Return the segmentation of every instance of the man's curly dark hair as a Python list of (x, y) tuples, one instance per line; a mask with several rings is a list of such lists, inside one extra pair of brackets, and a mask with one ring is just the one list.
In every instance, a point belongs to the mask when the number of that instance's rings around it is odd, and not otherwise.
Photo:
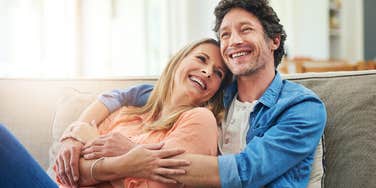
[(256, 16), (262, 25), (265, 33), (270, 39), (274, 39), (275, 37), (280, 36), (280, 44), (279, 48), (274, 51), (274, 64), (276, 69), (281, 61), (281, 60), (285, 53), (284, 44), (287, 36), (284, 30), (283, 25), (280, 24), (280, 20), (275, 12), (269, 4), (268, 0), (221, 0), (216, 7), (214, 13), (216, 18), (215, 25), (213, 30), (217, 33), (217, 37), (219, 38), (218, 32), (224, 17), (228, 12), (234, 8), (241, 8), (251, 13)]

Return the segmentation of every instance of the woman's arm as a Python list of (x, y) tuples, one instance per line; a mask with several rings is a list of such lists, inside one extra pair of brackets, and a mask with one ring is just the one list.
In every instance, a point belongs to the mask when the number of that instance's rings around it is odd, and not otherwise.
[[(181, 149), (160, 149), (163, 147), (163, 143), (142, 146), (142, 145), (137, 146), (124, 155), (112, 157), (107, 157), (103, 159), (90, 160), (80, 159), (80, 185), (83, 186), (93, 185), (105, 181), (110, 181), (128, 177), (139, 177), (159, 180), (168, 183), (175, 183), (176, 181), (160, 176), (159, 173), (168, 171), (168, 174), (184, 174), (186, 170), (180, 169), (171, 170), (167, 168), (179, 166), (181, 167), (189, 164), (186, 160), (174, 159), (167, 159), (181, 154), (185, 151)], [(92, 166), (96, 160), (98, 160), (93, 167)]]
[[(83, 143), (76, 139), (72, 137), (72, 138), (69, 137), (61, 140), (62, 145), (56, 160), (57, 174), (62, 183), (72, 186), (72, 185), (76, 185), (78, 180), (80, 176), (79, 167), (79, 159), (81, 154), (81, 150)], [(94, 121), (99, 123), (103, 121), (103, 119), (109, 115), (109, 111), (103, 103), (98, 100), (96, 100), (88, 106), (81, 114), (77, 122), (73, 123), (89, 124)]]
[(78, 121), (89, 123), (90, 123), (93, 121), (95, 121), (98, 126), (110, 113), (110, 112), (106, 106), (100, 101), (98, 99), (94, 101), (81, 113), (79, 119), (78, 117)]
[[(110, 112), (114, 111), (122, 105), (143, 105), (146, 101), (153, 87), (149, 85), (140, 85), (124, 90), (115, 90), (110, 93), (106, 94), (102, 94), (99, 98), (92, 103), (83, 111), (78, 119), (75, 123), (79, 123), (80, 122), (84, 124), (91, 123), (94, 121), (97, 126), (108, 116)], [(78, 168), (80, 154), (83, 143), (79, 142), (76, 138), (68, 138), (61, 140), (62, 146), (57, 157), (56, 165), (57, 176), (63, 183), (71, 186), (76, 185), (79, 177), (80, 176)]]

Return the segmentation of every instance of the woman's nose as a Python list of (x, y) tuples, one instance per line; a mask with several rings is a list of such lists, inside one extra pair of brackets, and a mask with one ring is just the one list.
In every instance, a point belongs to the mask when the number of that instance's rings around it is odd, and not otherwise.
[(201, 70), (201, 71), (206, 77), (210, 78), (211, 76), (211, 74), (209, 70), (205, 69)]

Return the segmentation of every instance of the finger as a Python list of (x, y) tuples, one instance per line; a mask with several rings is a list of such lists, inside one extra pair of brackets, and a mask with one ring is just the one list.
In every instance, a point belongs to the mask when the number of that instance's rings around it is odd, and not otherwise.
[(166, 158), (176, 156), (181, 154), (185, 152), (185, 150), (181, 149), (164, 149), (166, 150), (155, 151), (160, 158)]
[(70, 164), (71, 170), (75, 184), (78, 182), (79, 178), (79, 165), (78, 167), (79, 163), (80, 154), (76, 149), (75, 151), (72, 147), (71, 152), (71, 157)]
[(84, 157), (84, 159), (89, 160), (97, 159), (105, 156), (104, 155), (102, 152), (93, 152), (91, 153), (86, 154), (82, 157)]
[(170, 184), (174, 184), (179, 183), (175, 180), (170, 178), (168, 178), (158, 175), (152, 175), (151, 178), (152, 180), (157, 181), (163, 183)]
[(163, 147), (164, 143), (162, 142), (162, 143), (151, 144), (147, 144), (141, 145), (145, 148), (151, 150), (159, 150)]
[(86, 145), (82, 148), (85, 149), (89, 147), (96, 146), (103, 146), (105, 141), (106, 140), (99, 138), (96, 139), (89, 144)]
[(61, 181), (64, 185), (68, 185), (68, 180), (65, 174), (64, 165), (64, 161), (61, 156), (59, 156), (58, 165), (58, 175)]
[(186, 170), (182, 169), (174, 169), (162, 168), (158, 168), (152, 171), (155, 172), (153, 173), (164, 176), (169, 175), (182, 175), (186, 174)]
[(158, 165), (164, 167), (179, 167), (188, 166), (190, 165), (190, 161), (182, 159), (162, 159), (158, 161)]
[(91, 147), (82, 150), (82, 153), (83, 155), (96, 152), (102, 151), (103, 147), (104, 146), (89, 146)]
[(70, 163), (71, 153), (69, 152), (67, 152), (64, 158), (64, 168), (65, 174), (67, 178), (67, 181), (68, 185), (73, 186), (75, 184), (73, 178), (73, 176), (71, 170)]

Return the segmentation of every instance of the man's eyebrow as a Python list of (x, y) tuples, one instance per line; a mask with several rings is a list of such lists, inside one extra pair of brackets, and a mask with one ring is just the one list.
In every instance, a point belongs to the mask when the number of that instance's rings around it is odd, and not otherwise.
[(218, 33), (220, 33), (224, 30), (228, 28), (228, 26), (224, 26), (226, 27), (220, 27), (218, 31)]
[(248, 21), (243, 21), (239, 23), (241, 26), (246, 25), (255, 26), (252, 22)]
[[(244, 25), (248, 25), (252, 27), (255, 27), (255, 24), (251, 22), (247, 21), (240, 21), (242, 22), (238, 23), (238, 25), (243, 26)], [(228, 26), (223, 26), (225, 27), (220, 27), (218, 31), (218, 33), (221, 33), (223, 30), (228, 29)]]

